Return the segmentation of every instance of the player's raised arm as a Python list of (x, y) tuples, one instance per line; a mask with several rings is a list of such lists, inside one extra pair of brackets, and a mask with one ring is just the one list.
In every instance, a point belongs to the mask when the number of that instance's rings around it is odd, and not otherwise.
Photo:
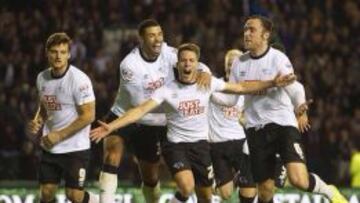
[(144, 116), (144, 115), (160, 105), (158, 102), (152, 99), (150, 99), (138, 106), (131, 109), (124, 114), (124, 115), (109, 123), (108, 124), (101, 121), (99, 121), (100, 126), (90, 131), (90, 138), (91, 140), (96, 142), (97, 143), (103, 138), (110, 134), (113, 131), (120, 128), (137, 121)]
[(268, 88), (275, 87), (283, 87), (290, 84), (296, 80), (296, 76), (292, 73), (283, 76), (279, 75), (277, 75), (273, 80), (263, 81), (242, 82), (236, 83), (225, 83), (225, 86), (223, 92), (229, 93), (244, 94), (249, 94), (257, 92)]

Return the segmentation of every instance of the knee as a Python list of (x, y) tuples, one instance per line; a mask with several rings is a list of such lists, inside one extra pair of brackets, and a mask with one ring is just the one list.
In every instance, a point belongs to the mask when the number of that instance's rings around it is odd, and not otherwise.
[(119, 166), (121, 158), (122, 158), (122, 154), (123, 152), (122, 147), (120, 142), (117, 143), (107, 144), (104, 145), (104, 161), (107, 165), (108, 164), (115, 166)]
[(303, 190), (306, 190), (309, 186), (308, 187), (309, 183), (308, 176), (304, 176), (296, 174), (291, 174), (293, 175), (289, 175), (289, 180), (290, 182), (293, 186)]
[(105, 155), (104, 158), (104, 162), (107, 164), (114, 166), (119, 166), (121, 157), (121, 153), (117, 151), (107, 151), (103, 154)]
[(179, 191), (184, 197), (188, 197), (191, 196), (194, 191), (194, 186), (195, 188), (194, 184), (190, 184), (192, 183), (188, 184), (180, 184), (178, 185)]
[(43, 187), (42, 189), (41, 187), (41, 200), (45, 202), (50, 202), (55, 199), (55, 190), (52, 188)]
[(270, 181), (266, 183), (259, 184), (258, 191), (258, 195), (260, 200), (267, 202), (271, 200), (274, 194), (275, 186), (273, 180), (271, 183)]
[(219, 194), (223, 200), (229, 200), (231, 197), (233, 190), (231, 189), (221, 189), (220, 187), (219, 192)]
[(83, 201), (84, 195), (83, 191), (82, 193), (69, 191), (66, 191), (66, 195), (67, 199), (74, 203), (82, 203)]
[(143, 183), (147, 186), (152, 187), (154, 187), (158, 184), (159, 180), (159, 165), (158, 163), (154, 163), (148, 164), (150, 163), (145, 164), (142, 162), (140, 162), (140, 171)]
[(143, 181), (144, 185), (151, 187), (154, 187), (158, 184), (159, 180), (157, 175), (152, 175), (154, 176), (143, 177)]

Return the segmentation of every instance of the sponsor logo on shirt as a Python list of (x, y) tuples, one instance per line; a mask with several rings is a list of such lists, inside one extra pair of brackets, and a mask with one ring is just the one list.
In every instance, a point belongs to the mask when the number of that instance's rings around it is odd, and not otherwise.
[(153, 91), (163, 86), (164, 84), (164, 77), (161, 77), (157, 80), (148, 82), (145, 88), (147, 90)]
[(221, 109), (224, 114), (225, 117), (231, 119), (237, 119), (239, 115), (239, 112), (237, 108), (235, 107), (222, 107)]
[(200, 100), (198, 99), (194, 100), (181, 101), (179, 104), (178, 109), (178, 111), (185, 117), (187, 117), (197, 115), (204, 113), (205, 109), (205, 107), (204, 106), (200, 106)]
[(44, 94), (43, 99), (44, 104), (48, 110), (53, 111), (60, 111), (62, 108), (60, 103), (58, 103), (56, 95), (45, 95)]

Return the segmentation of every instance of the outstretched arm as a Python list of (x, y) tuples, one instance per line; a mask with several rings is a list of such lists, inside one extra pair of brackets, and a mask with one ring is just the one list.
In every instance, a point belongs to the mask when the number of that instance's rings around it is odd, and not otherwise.
[(129, 124), (136, 122), (146, 114), (158, 106), (159, 106), (159, 103), (152, 99), (150, 99), (138, 106), (131, 109), (124, 114), (124, 115), (109, 123), (108, 124), (101, 121), (98, 121), (100, 125), (100, 126), (90, 131), (90, 138), (91, 140), (96, 142), (97, 143), (103, 138), (110, 134), (112, 132)]
[(223, 92), (227, 93), (244, 94), (248, 94), (255, 93), (262, 90), (273, 87), (283, 87), (290, 84), (296, 80), (296, 76), (292, 73), (290, 73), (290, 74), (282, 76), (278, 75), (272, 80), (264, 81), (241, 82), (237, 83), (225, 83), (225, 88), (224, 86)]

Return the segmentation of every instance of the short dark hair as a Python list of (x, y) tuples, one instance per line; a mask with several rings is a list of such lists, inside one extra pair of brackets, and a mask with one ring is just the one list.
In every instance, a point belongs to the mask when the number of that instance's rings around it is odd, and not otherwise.
[(264, 16), (258, 15), (252, 15), (248, 17), (247, 17), (245, 21), (245, 22), (252, 19), (256, 19), (260, 20), (261, 23), (264, 29), (271, 34), (273, 29), (273, 22), (268, 18)]
[(200, 57), (200, 47), (197, 45), (193, 43), (183, 43), (185, 44), (181, 44), (178, 48), (178, 52), (177, 55), (179, 59), (179, 57), (181, 52), (186, 51), (191, 51), (195, 53), (197, 57), (198, 60)]
[(138, 34), (141, 36), (143, 36), (144, 32), (145, 34), (145, 29), (149, 27), (160, 26), (160, 25), (156, 20), (152, 19), (147, 19), (143, 21), (139, 24), (138, 29)]
[(52, 47), (56, 45), (63, 44), (68, 44), (70, 49), (71, 39), (66, 33), (62, 32), (57, 32), (59, 33), (54, 33), (47, 39), (46, 44), (46, 50), (48, 50)]

